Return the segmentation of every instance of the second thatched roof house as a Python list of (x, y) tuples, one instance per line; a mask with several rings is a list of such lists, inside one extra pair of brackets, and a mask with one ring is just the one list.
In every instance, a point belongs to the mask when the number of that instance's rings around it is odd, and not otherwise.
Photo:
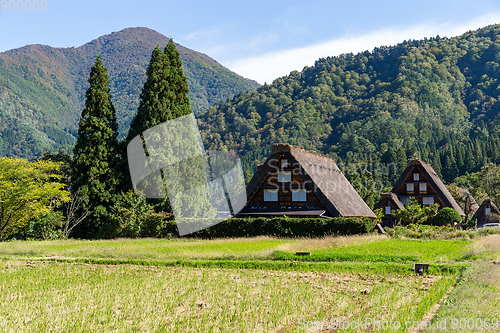
[(491, 199), (485, 199), (480, 206), (471, 219), (477, 221), (477, 227), (481, 227), (483, 225), (487, 223), (498, 222), (500, 221), (500, 211), (496, 205), (495, 205)]
[[(400, 209), (402, 205), (407, 204), (412, 197), (416, 199), (422, 206), (429, 206), (436, 203), (439, 204), (439, 209), (446, 207), (450, 207), (457, 211), (464, 218), (465, 214), (461, 208), (447, 189), (433, 168), (421, 160), (415, 159), (410, 159), (405, 169), (389, 194), (384, 195), (374, 208), (382, 208), (384, 215), (382, 221), (384, 226), (393, 226), (395, 221), (392, 215), (395, 209)], [(390, 196), (392, 206), (386, 205)]]
[(244, 209), (238, 213), (238, 216), (277, 216), (281, 215), (309, 217), (363, 217), (376, 218), (375, 215), (362, 199), (338, 167), (333, 159), (301, 147), (281, 143), (274, 145), (270, 155), (264, 163), (260, 166), (247, 186), (247, 203)]

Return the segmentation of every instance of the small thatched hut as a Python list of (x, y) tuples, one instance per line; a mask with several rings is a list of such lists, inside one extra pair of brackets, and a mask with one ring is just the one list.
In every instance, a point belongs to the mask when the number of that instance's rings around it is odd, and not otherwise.
[(340, 170), (333, 159), (301, 147), (281, 143), (274, 145), (270, 155), (264, 163), (260, 166), (247, 186), (247, 193), (248, 199), (245, 207), (239, 212), (237, 216), (277, 216), (281, 215), (309, 217), (363, 217), (376, 218), (375, 214), (369, 208)]
[(395, 193), (382, 193), (380, 201), (375, 205), (374, 209), (378, 209), (381, 208), (383, 213), (382, 222), (382, 226), (387, 227), (385, 226), (392, 227), (397, 223), (396, 217), (395, 219), (392, 214), (396, 211), (404, 208), (404, 206), (398, 198)]
[(476, 212), (470, 220), (477, 220), (477, 226), (479, 227), (487, 223), (500, 222), (500, 211), (497, 206), (492, 202), (490, 198), (484, 200)]

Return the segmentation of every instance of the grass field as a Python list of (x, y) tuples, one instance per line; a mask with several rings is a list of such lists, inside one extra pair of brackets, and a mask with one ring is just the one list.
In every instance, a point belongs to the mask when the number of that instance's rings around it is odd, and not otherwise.
[[(443, 320), (467, 310), (461, 299), (470, 298), (476, 293), (489, 300), (492, 305), (484, 305), (480, 300), (467, 302), (467, 306), (475, 309), (474, 316), (498, 316), (498, 275), (491, 273), (491, 260), (500, 257), (500, 237), (496, 235), (473, 240), (404, 240), (375, 235), (344, 237), (327, 237), (319, 239), (279, 239), (264, 237), (241, 239), (203, 240), (176, 239), (172, 240), (142, 239), (138, 240), (17, 242), (0, 242), (0, 332), (313, 332), (331, 332), (336, 319), (344, 324), (343, 332), (373, 331), (406, 332), (405, 323), (418, 322), (455, 282), (460, 270), (434, 270), (432, 275), (417, 276), (408, 271), (413, 262), (425, 262), (437, 267), (470, 267), (437, 313), (436, 320)], [(370, 320), (378, 320), (381, 330), (374, 324), (364, 330), (345, 325), (360, 321), (367, 325)], [(297, 251), (309, 251), (313, 254), (306, 262), (293, 255)], [(382, 327), (390, 321), (402, 324), (400, 329)], [(483, 276), (478, 284), (473, 276)]]
[[(208, 240), (186, 239), (174, 239), (170, 240), (156, 239), (126, 239), (93, 241), (79, 240), (67, 240), (28, 242), (18, 241), (0, 243), (0, 256), (7, 258), (29, 257), (34, 258), (48, 257), (71, 258), (116, 259), (143, 260), (209, 259), (250, 260), (272, 260), (274, 251), (278, 251), (292, 254), (298, 251), (310, 251), (314, 255), (326, 257), (330, 255), (353, 255), (357, 261), (385, 261), (383, 256), (399, 257), (408, 262), (419, 261), (444, 262), (455, 262), (463, 260), (468, 253), (463, 251), (468, 249), (471, 241), (467, 240), (412, 240), (390, 239), (384, 235), (372, 235), (341, 237), (327, 237), (319, 239), (281, 239), (265, 237)], [(361, 255), (366, 257), (361, 259), (355, 255)], [(371, 257), (375, 259), (364, 260)]]

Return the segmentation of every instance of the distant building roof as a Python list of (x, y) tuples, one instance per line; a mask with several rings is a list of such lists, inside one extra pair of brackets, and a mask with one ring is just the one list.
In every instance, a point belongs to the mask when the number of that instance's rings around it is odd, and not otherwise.
[(375, 205), (374, 209), (382, 208), (383, 204), (388, 200), (392, 202), (397, 208), (398, 209), (403, 209), (404, 207), (403, 203), (400, 201), (395, 193), (389, 192), (391, 193), (383, 193), (382, 192), (380, 201)]
[(472, 211), (477, 211), (477, 209), (481, 206), (479, 206), (474, 198), (470, 192), (467, 188), (457, 187), (458, 190), (460, 194), (469, 199), (472, 205), (471, 206)]

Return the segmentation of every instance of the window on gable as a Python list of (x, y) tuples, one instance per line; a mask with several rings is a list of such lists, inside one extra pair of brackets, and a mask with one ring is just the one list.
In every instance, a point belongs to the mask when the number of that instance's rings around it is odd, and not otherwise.
[(424, 197), (423, 200), (423, 205), (430, 205), (434, 204), (434, 198), (432, 197)]
[(264, 201), (278, 201), (278, 189), (264, 189)]
[(281, 167), (284, 168), (288, 168), (288, 160), (284, 159), (282, 159), (281, 162)]
[(299, 189), (295, 190), (292, 190), (292, 201), (307, 201), (307, 194), (306, 189)]
[(278, 182), (291, 182), (291, 171), (279, 171), (278, 174)]

